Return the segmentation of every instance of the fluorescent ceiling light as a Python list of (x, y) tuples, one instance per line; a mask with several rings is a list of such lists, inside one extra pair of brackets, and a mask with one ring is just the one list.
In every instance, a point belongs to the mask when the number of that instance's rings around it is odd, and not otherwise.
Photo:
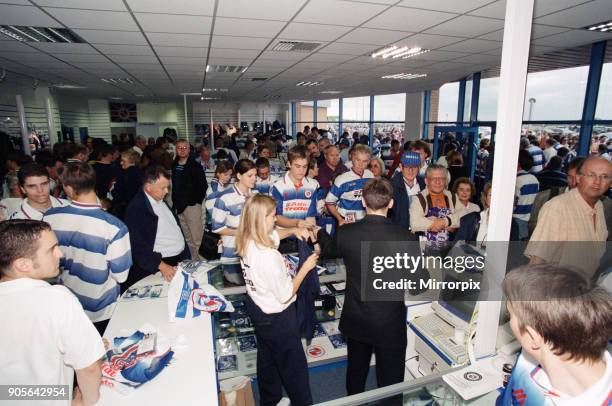
[(30, 39), (34, 42), (40, 42), (40, 40), (21, 30), (13, 26), (10, 26), (8, 27), (15, 31), (19, 34)]
[(106, 83), (115, 84), (132, 84), (134, 83), (132, 79), (128, 78), (103, 78), (99, 79)]
[(421, 74), (403, 73), (399, 73), (397, 74), (387, 75), (380, 77), (383, 79), (399, 79), (406, 80), (418, 78), (425, 77), (428, 75), (426, 74)]
[(210, 68), (210, 65), (207, 65), (206, 68), (206, 72), (209, 72)]
[(298, 83), (297, 82), (296, 86), (307, 87), (318, 86), (322, 84), (323, 84), (323, 82), (315, 81), (302, 81)]
[(428, 49), (423, 49), (425, 50), (421, 50), (418, 52), (411, 53), (404, 55), (399, 55), (398, 57), (402, 56), (402, 59), (406, 59), (420, 55), (424, 54), (431, 51)]
[(375, 52), (371, 54), (371, 57), (376, 58), (389, 52), (396, 50), (398, 47), (394, 45), (393, 46), (387, 47)]
[(431, 51), (427, 49), (422, 49), (421, 47), (417, 47), (401, 46), (394, 45), (389, 47), (386, 47), (371, 54), (371, 57), (376, 58), (381, 57), (382, 59), (386, 59), (390, 57), (394, 59), (402, 57), (405, 59), (406, 58), (422, 54)]
[(595, 31), (606, 32), (612, 31), (612, 21), (607, 21), (609, 22), (604, 22), (585, 27), (582, 28), (587, 30), (591, 31)]
[(59, 83), (61, 84), (53, 84), (52, 86), (56, 88), (63, 89), (82, 89), (86, 88), (85, 86), (68, 84), (63, 84)]
[(41, 27), (8, 25), (2, 25), (0, 28), (0, 32), (16, 40), (24, 42), (49, 43), (84, 43), (84, 41), (77, 35), (69, 29), (64, 28)]
[(325, 91), (318, 92), (321, 94), (336, 94), (343, 93), (343, 91), (329, 90)]

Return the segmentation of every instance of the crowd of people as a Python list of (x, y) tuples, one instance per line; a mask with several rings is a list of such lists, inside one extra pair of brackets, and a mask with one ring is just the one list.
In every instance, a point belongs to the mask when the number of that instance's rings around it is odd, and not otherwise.
[[(153, 140), (136, 137), (133, 144), (124, 139), (114, 145), (92, 138), (82, 145), (65, 142), (37, 154), (34, 160), (17, 151), (8, 155), (1, 205), (5, 222), (0, 223), (0, 293), (17, 313), (0, 310), (0, 318), (12, 332), (0, 339), (6, 348), (18, 348), (0, 374), (2, 383), (10, 377), (29, 383), (48, 383), (47, 369), (57, 360), (75, 370), (80, 389), (75, 399), (88, 405), (96, 402), (99, 383), (99, 361), (103, 350), (101, 339), (121, 293), (138, 280), (158, 272), (170, 282), (180, 261), (199, 257), (204, 240), (212, 234), (219, 238), (218, 251), (226, 286), (247, 285), (249, 315), (255, 324), (258, 347), (258, 380), (262, 404), (274, 405), (281, 400), (283, 386), (294, 405), (311, 404), (306, 361), (295, 325), (295, 293), (319, 258), (343, 258), (347, 267), (347, 292), (340, 328), (348, 342), (347, 394), (363, 392), (371, 353), (376, 353), (378, 385), (383, 386), (403, 381), (406, 329), (404, 304), (366, 303), (360, 299), (359, 241), (422, 241), (429, 252), (440, 253), (454, 241), (474, 241), (480, 247), (486, 246), (492, 189), (488, 179), (492, 158), (490, 141), (481, 141), (475, 181), (471, 180), (464, 161), (463, 144), (447, 136), (443, 156), (434, 163), (430, 145), (426, 141), (392, 142), (387, 156), (373, 154), (367, 137), (342, 135), (335, 143), (316, 129), (307, 127), (291, 141), (268, 134), (218, 134), (212, 147), (201, 139), (194, 145), (171, 135)], [(577, 157), (556, 138), (546, 140), (548, 148), (541, 150), (530, 138), (522, 138), (518, 161), (511, 239), (530, 241), (526, 253), (533, 265), (583, 268), (584, 274), (567, 276), (593, 281), (606, 275), (600, 260), (605, 256), (610, 227), (612, 167), (608, 156)], [(298, 251), (299, 240), (309, 240), (316, 250), (293, 280), (288, 275), (280, 254)], [(510, 310), (519, 321), (515, 333), (523, 335), (526, 324), (544, 335), (526, 314), (516, 302), (515, 285), (508, 281), (505, 288), (511, 300)], [(578, 264), (567, 248), (568, 241), (603, 242)], [(23, 315), (33, 310), (21, 300), (22, 293), (45, 301), (44, 311), (24, 323)], [(53, 350), (37, 345), (49, 334), (63, 344), (54, 361), (36, 352)], [(596, 353), (567, 348), (568, 353), (594, 361)], [(57, 369), (52, 382), (69, 382), (71, 373)], [(22, 366), (29, 362), (45, 364), (38, 374)], [(543, 337), (556, 355), (556, 338)], [(604, 309), (609, 337), (611, 309)], [(32, 333), (26, 341), (18, 340), (25, 330)], [(58, 285), (50, 286), (44, 280), (56, 277)], [(25, 354), (28, 347), (37, 347), (35, 354)], [(80, 339), (67, 336), (78, 329)]]

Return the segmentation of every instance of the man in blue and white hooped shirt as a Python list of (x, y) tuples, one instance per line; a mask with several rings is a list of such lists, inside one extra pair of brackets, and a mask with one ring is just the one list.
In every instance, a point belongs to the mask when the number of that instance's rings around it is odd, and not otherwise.
[[(273, 186), (271, 190), (271, 195), (276, 201), (277, 206), (276, 211), (277, 216), (276, 223), (278, 226), (286, 228), (297, 227), (314, 227), (316, 224), (315, 218), (317, 213), (317, 191), (320, 185), (317, 181), (306, 176), (308, 169), (308, 154), (306, 146), (295, 146), (289, 150), (288, 155), (289, 169), (282, 179), (278, 180)], [(281, 252), (293, 252), (297, 251), (296, 239), (287, 239), (281, 243)]]
[(527, 150), (523, 149), (519, 151), (519, 157), (516, 184), (515, 187), (515, 204), (513, 214), (513, 219), (518, 228), (518, 235), (519, 239), (526, 239), (529, 235), (529, 231), (528, 224), (533, 206), (536, 196), (539, 191), (539, 183), (537, 178), (529, 172), (533, 165), (533, 158)]
[(361, 197), (364, 184), (370, 179), (374, 178), (372, 172), (366, 169), (370, 159), (371, 153), (370, 148), (365, 145), (358, 144), (352, 149), (351, 160), (352, 165), (349, 171), (340, 175), (336, 178), (332, 187), (326, 198), (326, 206), (331, 215), (335, 217), (338, 222), (338, 226), (358, 221), (365, 217), (365, 209), (363, 205)]
[(60, 261), (61, 273), (61, 283), (70, 289), (79, 300), (88, 316), (102, 336), (114, 309), (121, 290), (119, 284), (126, 281), (132, 262), (131, 249), (128, 228), (122, 221), (102, 210), (95, 192), (95, 173), (90, 165), (81, 162), (67, 164), (62, 175), (63, 187), (71, 202), (68, 206), (48, 209), (43, 220), (50, 224), (57, 237), (60, 249), (65, 255)]
[(245, 202), (248, 197), (257, 192), (254, 188), (256, 180), (256, 170), (255, 165), (251, 160), (243, 159), (237, 162), (234, 169), (236, 181), (231, 187), (227, 187), (217, 198), (213, 209), (212, 218), (212, 232), (220, 234), (222, 243), (222, 251), (220, 260), (222, 265), (224, 278), (227, 282), (237, 285), (244, 285), (244, 281), (239, 259), (235, 251), (235, 236), (238, 228), (243, 207)]
[(255, 188), (258, 192), (267, 195), (271, 195), (272, 187), (279, 179), (276, 175), (271, 174), (271, 167), (269, 159), (265, 158), (258, 158), (255, 162), (256, 167), (257, 171), (257, 178)]

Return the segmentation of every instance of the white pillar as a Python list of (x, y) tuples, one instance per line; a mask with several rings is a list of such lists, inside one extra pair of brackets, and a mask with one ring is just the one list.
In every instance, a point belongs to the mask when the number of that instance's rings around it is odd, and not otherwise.
[(405, 141), (414, 140), (418, 140), (421, 138), (423, 113), (424, 103), (423, 92), (416, 93), (406, 93), (405, 114), (405, 120), (404, 139)]
[(20, 126), (21, 136), (22, 140), (23, 152), (31, 157), (31, 152), (29, 140), (29, 136), (24, 106), (23, 99), (21, 95), (16, 95), (16, 103), (17, 107)]
[(185, 125), (185, 139), (189, 140), (188, 131), (189, 126), (188, 125), (188, 111), (187, 100), (187, 96), (188, 95), (184, 94), (184, 105)]
[(238, 108), (237, 113), (237, 122), (236, 127), (239, 128), (240, 128), (241, 118), (240, 108)]
[(53, 113), (51, 103), (51, 98), (47, 97), (45, 101), (46, 115), (48, 127), (48, 131), (49, 139), (51, 146), (58, 142), (54, 121), (53, 117)]
[[(494, 157), (491, 204), (487, 240), (491, 242), (487, 246), (487, 268), (483, 282), (484, 287), (498, 288), (505, 273), (507, 249), (502, 242), (509, 240), (511, 222), (514, 200), (514, 195), (525, 91), (534, 0), (508, 0), (506, 7), (497, 114), (497, 130)], [(501, 302), (497, 301), (480, 301), (477, 322), (477, 337), (475, 345), (475, 355), (478, 358), (494, 354)]]
[(214, 154), (215, 149), (214, 138), (214, 133), (213, 124), (214, 126), (213, 119), (213, 112), (212, 108), (209, 109), (210, 115), (210, 138), (211, 142), (210, 147)]

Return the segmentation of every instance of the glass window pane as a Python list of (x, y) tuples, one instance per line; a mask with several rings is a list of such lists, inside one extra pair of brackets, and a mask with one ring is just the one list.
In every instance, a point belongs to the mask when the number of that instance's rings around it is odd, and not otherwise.
[(369, 135), (369, 123), (367, 122), (364, 122), (360, 123), (344, 123), (343, 126), (343, 131), (347, 131), (348, 132), (350, 136), (352, 136), (356, 133), (359, 136), (365, 135)]
[(307, 101), (305, 102), (301, 102), (297, 104), (297, 115), (296, 119), (297, 127), (297, 131), (302, 132), (305, 126), (313, 127), (313, 108), (314, 104), (313, 101)]
[(388, 138), (387, 142), (390, 142), (390, 140), (396, 139), (403, 143), (405, 123), (386, 123), (378, 122), (373, 124), (374, 126), (374, 135), (378, 138), (383, 142)]
[[(597, 103), (595, 119), (608, 120), (612, 119), (612, 63), (605, 63), (603, 66)], [(607, 47), (612, 51), (612, 46)]]
[(459, 91), (459, 82), (453, 82), (451, 83), (447, 83), (440, 87), (439, 92), (438, 115), (437, 121), (456, 121), (457, 115), (457, 110)]
[(532, 73), (528, 73), (523, 116), (524, 120), (581, 120), (588, 75), (588, 66), (579, 67)]
[(397, 94), (383, 95), (375, 96), (374, 105), (374, 121), (405, 121), (406, 96), (405, 92)]
[(360, 97), (350, 98), (343, 99), (343, 121), (351, 120), (360, 121), (369, 121), (370, 107), (370, 100), (369, 96)]
[(499, 77), (482, 79), (480, 83), (478, 114), (478, 121), (495, 121), (497, 118), (497, 108), (499, 88)]
[(332, 121), (336, 122), (339, 121), (339, 99), (330, 99), (328, 100), (317, 100), (318, 118), (317, 116), (318, 122)]

